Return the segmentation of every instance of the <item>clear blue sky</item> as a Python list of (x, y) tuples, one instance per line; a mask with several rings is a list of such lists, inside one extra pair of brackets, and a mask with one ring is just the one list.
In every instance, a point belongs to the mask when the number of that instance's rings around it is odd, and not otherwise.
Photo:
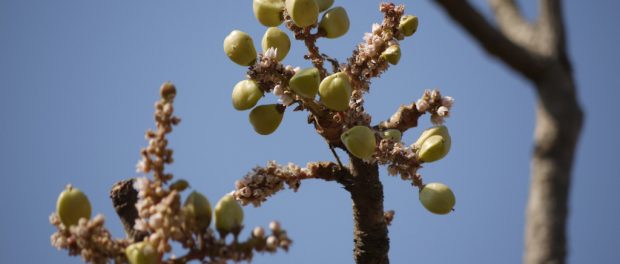
[[(79, 258), (72, 258), (50, 246), (49, 237), (54, 230), (47, 218), (54, 209), (57, 195), (68, 182), (87, 192), (95, 212), (107, 215), (107, 224), (116, 236), (124, 235), (107, 195), (111, 185), (118, 180), (134, 176), (145, 129), (153, 127), (152, 112), (161, 82), (171, 79), (179, 88), (176, 111), (184, 120), (170, 138), (177, 162), (169, 168), (179, 177), (186, 178), (213, 202), (233, 188), (233, 183), (255, 165), (262, 165), (271, 159), (304, 165), (308, 161), (333, 159), (323, 141), (305, 122), (305, 114), (287, 112), (279, 130), (269, 137), (256, 135), (247, 121), (247, 112), (236, 112), (229, 103), (232, 86), (244, 77), (245, 69), (230, 62), (222, 51), (222, 40), (233, 28), (251, 33), (257, 45), (265, 29), (253, 19), (250, 0), (210, 1), (72, 1), (0, 0), (0, 95), (0, 166), (4, 187), (0, 195), (0, 255), (5, 263), (79, 263)], [(529, 84), (483, 52), (430, 1), (405, 1), (409, 11), (421, 17), (419, 32), (402, 43), (402, 62), (374, 82), (366, 104), (375, 122), (387, 118), (400, 105), (417, 99), (425, 88), (439, 87), (457, 100), (449, 124), (454, 142), (450, 156), (421, 170), (427, 181), (441, 181), (451, 186), (457, 196), (456, 212), (441, 217), (426, 212), (419, 203), (416, 191), (403, 181), (384, 175), (385, 208), (396, 210), (396, 217), (390, 229), (392, 263), (521, 263), (523, 245), (524, 210), (527, 196), (535, 97)], [(620, 257), (620, 210), (620, 171), (618, 164), (620, 125), (615, 106), (620, 95), (620, 43), (617, 13), (620, 3), (612, 0), (588, 1), (568, 0), (565, 5), (570, 54), (575, 67), (580, 99), (586, 111), (586, 124), (576, 160), (569, 221), (570, 263), (616, 263)], [(253, 263), (352, 263), (352, 221), (349, 195), (336, 184), (319, 181), (304, 181), (299, 192), (283, 191), (258, 209), (246, 208), (246, 226), (266, 225), (271, 219), (279, 219), (295, 241), (289, 254), (258, 255)], [(340, 39), (319, 41), (321, 50), (342, 60), (380, 18), (377, 1), (335, 1), (348, 10), (352, 24), (349, 33)], [(302, 46), (296, 42), (285, 63), (306, 67), (310, 65), (301, 59)], [(536, 17), (535, 1), (524, 1), (527, 17)], [(413, 130), (404, 135), (405, 142), (413, 142), (422, 129)], [(475, 2), (488, 15), (484, 0)], [(430, 126), (426, 118), (421, 127)], [(265, 102), (276, 101), (271, 95)]]

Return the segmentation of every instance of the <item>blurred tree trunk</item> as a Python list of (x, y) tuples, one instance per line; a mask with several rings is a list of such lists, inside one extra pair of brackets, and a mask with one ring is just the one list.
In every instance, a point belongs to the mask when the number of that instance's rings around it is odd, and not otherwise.
[(536, 122), (534, 137), (534, 148), (531, 164), (531, 183), (526, 215), (524, 264), (558, 264), (566, 262), (567, 249), (566, 226), (572, 166), (573, 160), (583, 121), (583, 113), (577, 99), (576, 90), (572, 69), (567, 53), (561, 0), (539, 0), (539, 16), (534, 24), (525, 20), (514, 0), (489, 0), (498, 26), (493, 25), (465, 0), (434, 0), (440, 6), (490, 54), (501, 60), (532, 83), (537, 93)]

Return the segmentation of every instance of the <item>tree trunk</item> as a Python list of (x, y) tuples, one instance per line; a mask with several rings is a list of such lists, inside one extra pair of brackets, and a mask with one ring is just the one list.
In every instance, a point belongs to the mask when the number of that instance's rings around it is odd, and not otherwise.
[(389, 248), (389, 242), (387, 225), (384, 217), (383, 198), (383, 186), (379, 179), (378, 164), (368, 164), (354, 157), (350, 157), (350, 170), (352, 178), (351, 182), (344, 186), (351, 194), (353, 205), (354, 233), (354, 257), (357, 264), (389, 264), (388, 254)]
[(534, 149), (531, 165), (531, 180), (529, 198), (527, 209), (525, 240), (525, 252), (523, 263), (528, 264), (560, 264), (565, 263), (567, 251), (566, 225), (572, 166), (575, 151), (583, 121), (583, 113), (577, 101), (575, 92), (576, 88), (570, 70), (560, 64), (554, 64), (549, 70), (536, 84), (538, 93)]

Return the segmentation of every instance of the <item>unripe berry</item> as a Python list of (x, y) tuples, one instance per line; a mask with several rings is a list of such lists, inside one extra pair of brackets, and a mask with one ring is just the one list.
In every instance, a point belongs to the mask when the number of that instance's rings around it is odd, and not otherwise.
[(63, 192), (59, 195), (56, 206), (57, 213), (61, 221), (67, 228), (73, 225), (77, 225), (81, 218), (90, 219), (91, 215), (91, 205), (86, 195), (78, 189), (68, 185)]
[(237, 202), (232, 195), (228, 194), (219, 200), (215, 208), (215, 225), (217, 230), (221, 233), (226, 234), (232, 232), (241, 228), (244, 216), (243, 211), (241, 207)]
[(170, 185), (170, 190), (175, 190), (179, 192), (181, 192), (188, 188), (189, 186), (189, 182), (183, 179), (179, 179)]
[(261, 105), (256, 107), (250, 112), (249, 116), (250, 122), (257, 133), (263, 135), (268, 135), (272, 133), (277, 129), (281, 122), (283, 118), (284, 109), (282, 105), (276, 104), (271, 104), (267, 105)]
[(316, 23), (318, 18), (319, 12), (319, 8), (315, 0), (285, 0), (285, 6), (288, 13), (291, 17), (295, 25), (302, 27), (307, 27), (312, 25)]
[(420, 190), (419, 197), (420, 201), (427, 210), (433, 213), (438, 214), (447, 214), (451, 212), (454, 207), (455, 203), (455, 198), (454, 194), (450, 188), (444, 184), (435, 182), (427, 184)]
[(195, 230), (193, 231), (199, 232), (204, 231), (209, 226), (211, 219), (212, 215), (211, 208), (210, 204), (207, 198), (203, 195), (195, 191), (193, 191), (186, 199), (183, 209), (184, 216), (193, 220), (195, 225)]
[(343, 72), (339, 72), (331, 75), (322, 80), (319, 87), (319, 94), (321, 98), (320, 101), (328, 108), (335, 111), (343, 111), (349, 108), (349, 101), (351, 96), (352, 90), (350, 83), (349, 78), (347, 74)]
[(395, 142), (400, 142), (402, 138), (402, 133), (400, 130), (396, 129), (388, 129), (382, 132), (382, 138), (391, 140)]
[(286, 33), (276, 27), (269, 27), (266, 31), (262, 39), (262, 48), (264, 53), (270, 48), (276, 48), (277, 52), (276, 60), (282, 61), (288, 53), (290, 49), (291, 43), (290, 39)]
[(404, 15), (406, 16), (402, 16), (400, 22), (399, 26), (399, 30), (403, 35), (408, 37), (409, 36), (413, 35), (417, 30), (418, 24), (418, 17), (413, 15)]
[(439, 135), (433, 135), (424, 141), (418, 152), (418, 155), (421, 161), (426, 162), (433, 162), (441, 159), (446, 156), (449, 151), (449, 144), (447, 144), (446, 139)]
[(145, 242), (140, 242), (129, 245), (125, 250), (126, 256), (130, 264), (155, 264), (159, 263), (159, 255), (155, 248), (148, 242), (144, 241)]
[(447, 128), (444, 124), (439, 126), (435, 126), (425, 130), (420, 136), (417, 141), (413, 144), (415, 148), (419, 149), (424, 141), (430, 137), (430, 136), (437, 135), (444, 137), (444, 139), (451, 139)]
[(237, 110), (246, 110), (254, 107), (259, 100), (263, 95), (263, 91), (261, 90), (256, 82), (252, 80), (242, 80), (236, 84), (233, 90), (232, 95), (232, 101), (233, 107)]
[(399, 45), (391, 45), (382, 53), (380, 57), (385, 60), (389, 63), (393, 65), (397, 65), (401, 57), (401, 50)]
[(253, 64), (256, 60), (257, 55), (256, 50), (254, 46), (252, 38), (246, 33), (238, 30), (233, 30), (224, 40), (223, 47), (226, 54), (232, 61), (242, 66), (249, 66)]
[(319, 10), (319, 12), (322, 12), (326, 10), (332, 6), (334, 2), (334, 0), (315, 0), (318, 6)]
[(374, 132), (369, 128), (365, 126), (356, 126), (342, 133), (341, 140), (349, 152), (356, 157), (360, 159), (369, 159), (374, 154), (376, 146), (376, 140)]
[(275, 27), (281, 24), (283, 20), (284, 0), (253, 0), (253, 11), (255, 16), (260, 23), (265, 26), (270, 27)]
[(307, 98), (314, 98), (318, 91), (321, 80), (320, 79), (320, 74), (318, 69), (314, 67), (310, 67), (299, 71), (290, 79), (289, 84), (290, 88), (297, 94)]
[(319, 25), (319, 29), (325, 32), (327, 38), (337, 38), (347, 33), (350, 24), (348, 16), (346, 10), (342, 7), (336, 7), (331, 9), (324, 13)]

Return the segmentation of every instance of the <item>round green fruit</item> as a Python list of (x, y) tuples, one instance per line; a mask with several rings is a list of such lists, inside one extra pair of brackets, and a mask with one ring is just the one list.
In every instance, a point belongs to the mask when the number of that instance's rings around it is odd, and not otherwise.
[(349, 101), (351, 96), (352, 90), (350, 83), (349, 78), (347, 74), (343, 72), (339, 72), (331, 75), (322, 80), (320, 84), (319, 89), (320, 101), (328, 108), (334, 111), (343, 111), (349, 108)]
[(130, 245), (125, 249), (125, 253), (128, 260), (130, 264), (155, 264), (159, 263), (159, 255), (155, 248), (151, 244), (147, 242), (139, 242)]
[(256, 60), (257, 55), (256, 50), (254, 46), (252, 38), (246, 33), (238, 30), (233, 30), (224, 40), (223, 47), (226, 54), (232, 61), (242, 66), (249, 66), (253, 64)]
[(260, 23), (265, 26), (270, 27), (275, 27), (281, 24), (283, 20), (284, 0), (253, 0), (253, 11), (255, 16)]
[(272, 133), (277, 129), (281, 122), (283, 118), (284, 109), (282, 105), (276, 104), (271, 104), (267, 105), (261, 105), (256, 107), (250, 112), (249, 117), (250, 122), (257, 133), (263, 135), (268, 135)]
[(300, 27), (307, 27), (312, 25), (317, 22), (319, 12), (319, 8), (315, 0), (285, 0), (285, 6), (287, 11), (294, 23), (296, 25)]
[(396, 142), (400, 142), (402, 138), (402, 133), (400, 130), (396, 129), (388, 129), (382, 132), (382, 138), (391, 140), (392, 141)]
[(399, 30), (403, 35), (408, 37), (409, 36), (413, 35), (417, 30), (418, 24), (418, 18), (417, 16), (409, 15), (404, 15), (406, 16), (402, 16), (400, 22), (399, 26)]
[(263, 95), (263, 91), (261, 90), (256, 82), (252, 80), (242, 80), (236, 84), (233, 90), (232, 95), (232, 101), (233, 107), (237, 110), (246, 110), (251, 108), (255, 106), (259, 100)]
[(326, 10), (332, 6), (334, 2), (334, 0), (315, 0), (318, 6), (319, 10), (319, 12), (322, 12)]
[(86, 195), (78, 189), (68, 185), (64, 191), (59, 195), (56, 206), (58, 216), (65, 227), (69, 227), (78, 224), (79, 220), (82, 218), (89, 220), (91, 216), (91, 205)]
[(306, 98), (314, 98), (318, 91), (321, 80), (320, 79), (320, 74), (318, 69), (314, 67), (303, 69), (298, 72), (290, 79), (289, 84), (290, 88), (296, 93)]
[(234, 231), (241, 228), (243, 220), (244, 215), (243, 210), (231, 194), (227, 194), (219, 200), (215, 208), (215, 225), (217, 230), (222, 233), (226, 234)]
[(430, 128), (425, 130), (414, 144), (414, 147), (418, 149), (420, 148), (423, 142), (431, 136), (438, 135), (442, 136), (442, 137), (448, 141), (448, 143), (451, 143), (451, 138), (448, 131), (447, 127), (445, 125), (442, 125), (433, 127)]
[(393, 65), (397, 65), (401, 57), (401, 50), (399, 46), (400, 45), (391, 45), (382, 53), (380, 57), (385, 60), (389, 63)]
[(443, 136), (438, 135), (434, 135), (426, 139), (422, 145), (419, 150), (418, 155), (421, 161), (426, 162), (433, 162), (441, 159), (446, 156), (449, 151), (450, 144), (446, 140)]
[(262, 48), (264, 53), (270, 48), (274, 48), (277, 50), (277, 54), (276, 59), (281, 62), (286, 56), (290, 50), (291, 44), (290, 39), (286, 33), (276, 27), (269, 27), (266, 31), (263, 37), (262, 42)]
[(427, 210), (433, 213), (438, 214), (446, 214), (450, 213), (453, 209), (455, 204), (455, 196), (451, 189), (447, 186), (441, 183), (429, 183), (424, 186), (421, 190), (419, 194), (420, 201)]
[(336, 7), (331, 9), (324, 13), (319, 25), (319, 29), (325, 32), (325, 36), (332, 39), (337, 38), (347, 33), (349, 29), (350, 24), (348, 16), (346, 10), (342, 7)]
[(190, 218), (194, 220), (196, 231), (204, 231), (210, 224), (212, 215), (211, 208), (210, 204), (207, 198), (203, 195), (195, 191), (193, 191), (186, 199), (184, 204), (183, 211), (185, 216)]
[(367, 159), (371, 158), (375, 151), (376, 146), (376, 142), (375, 133), (369, 128), (365, 126), (356, 126), (342, 133), (341, 140), (349, 152), (356, 157), (360, 159)]

